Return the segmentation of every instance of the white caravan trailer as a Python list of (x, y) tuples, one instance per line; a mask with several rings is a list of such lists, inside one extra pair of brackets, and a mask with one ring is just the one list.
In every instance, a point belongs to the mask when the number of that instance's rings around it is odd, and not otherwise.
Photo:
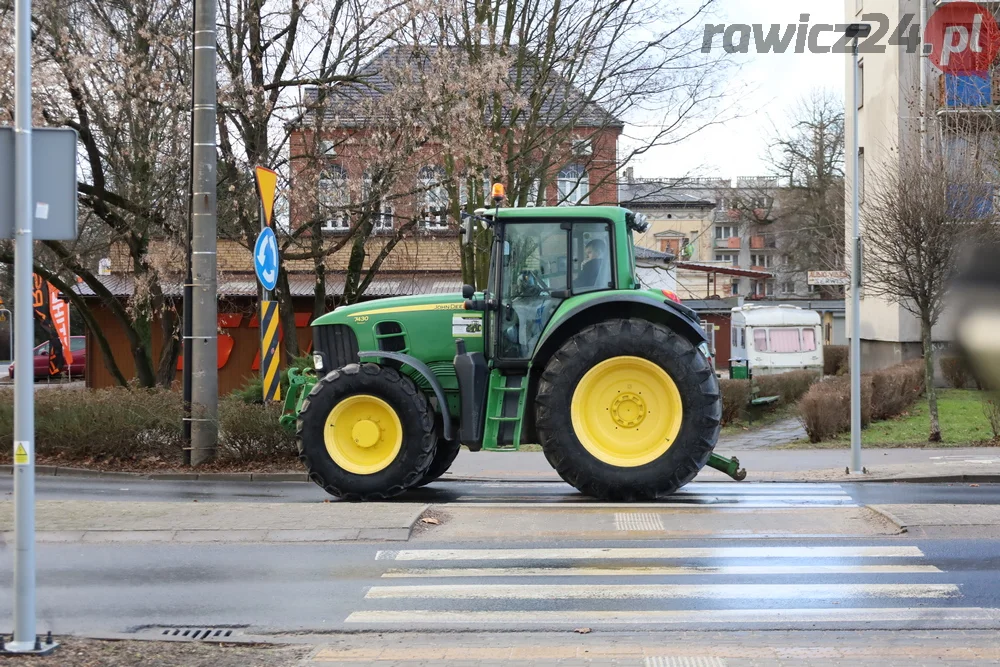
[(821, 319), (818, 312), (788, 305), (772, 306), (746, 305), (732, 309), (731, 326), (731, 365), (745, 365), (755, 374), (773, 374), (796, 370), (814, 370), (822, 374), (823, 362)]

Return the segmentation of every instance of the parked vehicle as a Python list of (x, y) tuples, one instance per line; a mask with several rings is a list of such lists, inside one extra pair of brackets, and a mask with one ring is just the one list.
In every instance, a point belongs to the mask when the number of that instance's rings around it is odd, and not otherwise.
[(755, 375), (780, 373), (795, 370), (813, 370), (823, 373), (823, 358), (821, 320), (818, 312), (790, 305), (770, 306), (746, 305), (733, 308), (731, 321), (732, 349), (730, 364), (731, 377), (746, 377), (747, 371)]
[[(71, 341), (71, 350), (73, 354), (73, 361), (62, 375), (70, 377), (83, 379), (86, 365), (86, 336), (72, 336)], [(45, 342), (34, 348), (33, 355), (34, 378), (37, 380), (49, 378), (49, 343)], [(8, 372), (10, 378), (14, 378), (15, 366), (11, 362)]]

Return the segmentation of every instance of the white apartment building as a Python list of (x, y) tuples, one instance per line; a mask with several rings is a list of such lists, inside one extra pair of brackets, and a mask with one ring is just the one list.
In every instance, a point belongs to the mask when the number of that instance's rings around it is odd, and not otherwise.
[[(917, 48), (889, 44), (888, 34), (881, 42), (883, 53), (862, 53), (859, 66), (860, 96), (853, 90), (851, 54), (845, 55), (845, 76), (846, 183), (845, 248), (851, 249), (851, 190), (854, 179), (853, 159), (850, 150), (856, 109), (858, 121), (860, 153), (859, 191), (862, 231), (864, 236), (865, 182), (883, 170), (898, 168), (901, 152), (918, 146), (922, 136), (940, 138), (947, 152), (949, 145), (949, 133), (956, 123), (1000, 111), (1000, 89), (997, 76), (993, 75), (991, 90), (971, 101), (965, 84), (941, 73)], [(919, 320), (901, 306), (867, 294), (861, 290), (861, 343), (863, 367), (867, 369), (882, 367), (921, 356)], [(846, 23), (863, 22), (864, 14), (882, 14), (893, 28), (908, 14), (914, 18), (910, 25), (921, 25), (921, 17), (930, 15), (948, 0), (845, 0)], [(933, 340), (944, 348), (950, 342), (951, 326), (947, 313), (933, 330)], [(979, 3), (995, 13), (1000, 2)], [(847, 331), (851, 332), (850, 311), (848, 313)], [(927, 3), (922, 13), (921, 2)]]

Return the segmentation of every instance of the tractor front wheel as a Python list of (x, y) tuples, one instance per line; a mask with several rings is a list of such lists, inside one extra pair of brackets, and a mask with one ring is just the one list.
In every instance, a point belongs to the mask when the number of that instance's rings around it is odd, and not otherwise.
[(435, 481), (448, 471), (459, 453), (461, 445), (457, 440), (452, 442), (440, 437), (437, 442), (437, 448), (433, 459), (427, 471), (419, 482), (413, 486), (417, 487), (422, 487)]
[(628, 501), (651, 500), (671, 494), (695, 477), (711, 455), (718, 437), (721, 414), (721, 399), (718, 381), (706, 357), (688, 340), (662, 325), (638, 319), (615, 319), (593, 325), (568, 339), (547, 363), (540, 380), (536, 403), (536, 425), (545, 456), (564, 480), (585, 494), (602, 499)]
[(397, 495), (418, 483), (424, 476), (435, 454), (434, 412), (424, 395), (409, 378), (390, 368), (370, 363), (349, 365), (331, 372), (316, 384), (303, 404), (297, 423), (297, 441), (300, 457), (313, 481), (335, 496), (350, 500), (383, 500)]

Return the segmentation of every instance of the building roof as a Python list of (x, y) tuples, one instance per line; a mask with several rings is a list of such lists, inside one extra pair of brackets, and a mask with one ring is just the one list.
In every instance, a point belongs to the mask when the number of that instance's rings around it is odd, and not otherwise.
[(622, 205), (631, 207), (644, 206), (663, 206), (689, 208), (714, 208), (716, 204), (714, 197), (710, 200), (705, 192), (692, 192), (692, 188), (682, 181), (678, 182), (667, 180), (635, 180), (621, 183), (619, 190), (619, 198)]
[(773, 277), (773, 274), (767, 271), (747, 269), (726, 265), (705, 264), (694, 262), (677, 262), (676, 266), (681, 269), (710, 273), (764, 279)]
[[(362, 83), (342, 82), (326, 88), (327, 97), (324, 121), (338, 127), (349, 127), (362, 125), (368, 121), (366, 114), (360, 112), (363, 101), (375, 99), (390, 92), (394, 85), (387, 73), (423, 66), (438, 47), (400, 45), (386, 48), (365, 65), (358, 74)], [(557, 73), (551, 72), (547, 75), (551, 81), (549, 92), (542, 101), (541, 121), (549, 126), (566, 125), (569, 119), (574, 127), (623, 127), (624, 123), (597, 103), (587, 100), (583, 94)], [(530, 99), (535, 91), (524, 87), (524, 82), (533, 81), (532, 75), (512, 70), (509, 79), (511, 89), (524, 99)], [(315, 109), (320, 96), (320, 88), (313, 86), (305, 89), (306, 105)], [(510, 109), (505, 104), (502, 118), (510, 118)], [(451, 47), (457, 56), (463, 52), (457, 47)]]
[[(365, 291), (365, 297), (383, 297), (420, 294), (461, 293), (463, 282), (460, 273), (424, 274), (397, 274), (381, 272)], [(239, 275), (229, 275), (219, 278), (218, 293), (221, 298), (248, 297), (257, 298), (257, 279), (251, 274)], [(98, 277), (102, 284), (116, 297), (127, 297), (132, 295), (134, 290), (134, 280), (132, 275), (115, 274)], [(290, 274), (289, 285), (293, 297), (312, 297), (315, 292), (315, 279), (314, 275)], [(181, 298), (183, 291), (183, 281), (179, 278), (161, 283), (166, 297)], [(326, 288), (329, 294), (343, 293), (345, 276), (328, 274)], [(74, 290), (85, 298), (97, 297), (92, 289), (84, 283), (78, 283)]]
[(659, 260), (668, 261), (672, 260), (676, 257), (672, 253), (663, 252), (640, 246), (635, 246), (634, 249), (635, 258), (638, 260)]

